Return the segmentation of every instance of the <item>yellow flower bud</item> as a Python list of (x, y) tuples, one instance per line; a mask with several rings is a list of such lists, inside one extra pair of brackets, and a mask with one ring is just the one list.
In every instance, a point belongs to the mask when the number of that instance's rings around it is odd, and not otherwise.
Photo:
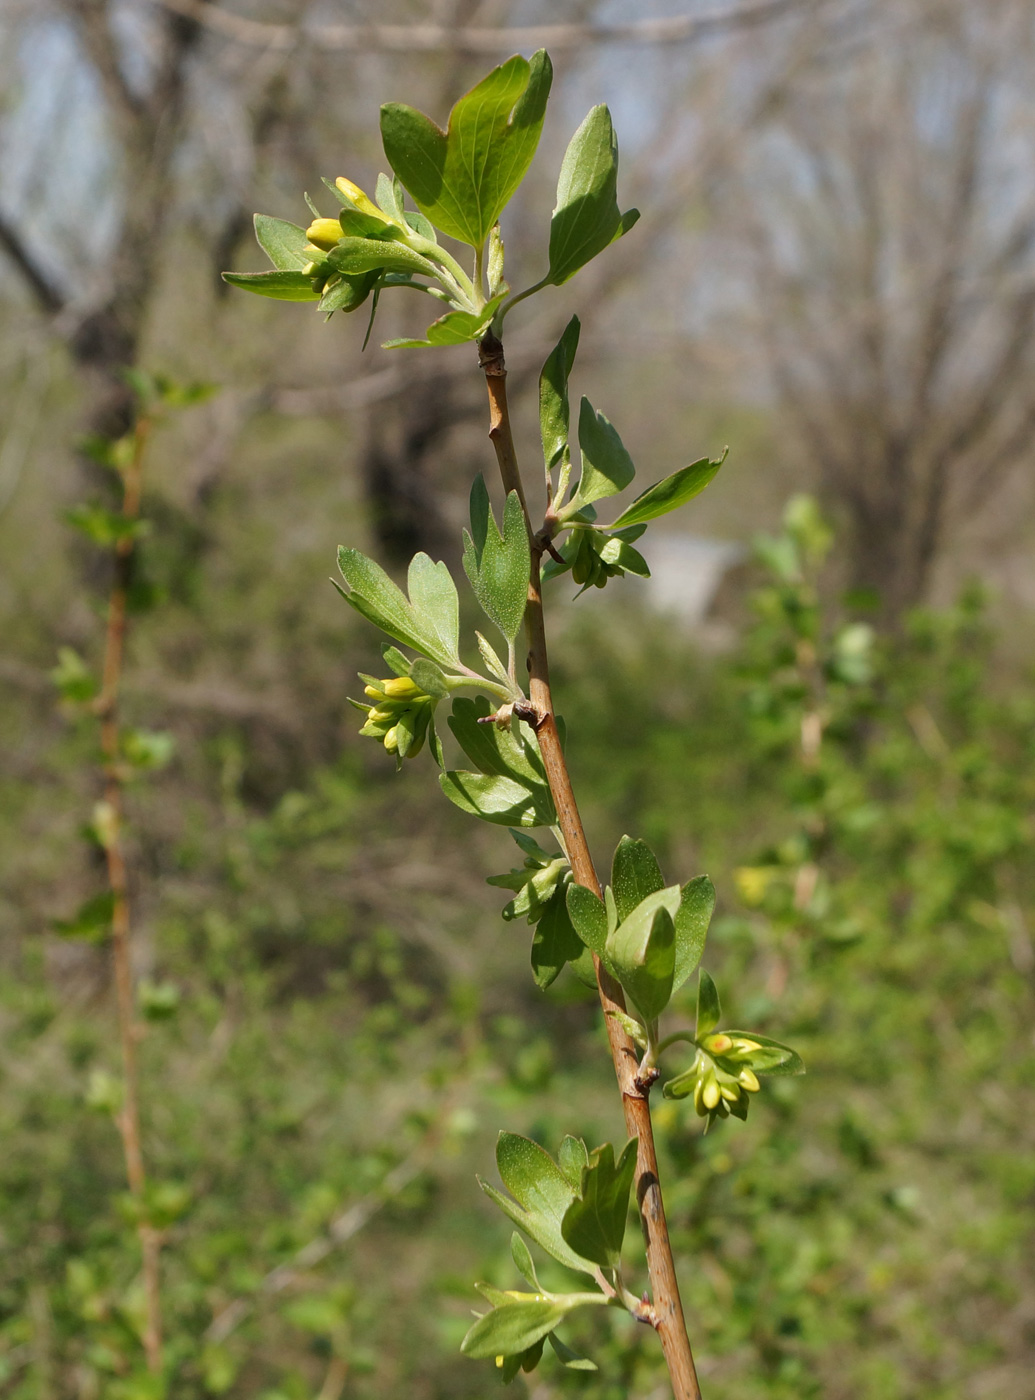
[(711, 1052), (721, 1055), (730, 1049), (733, 1044), (732, 1038), (723, 1033), (718, 1033), (707, 1038), (704, 1042), (705, 1047)]
[(720, 1093), (723, 1099), (728, 1102), (736, 1102), (740, 1097), (740, 1090), (738, 1084), (722, 1083), (719, 1087)]
[(710, 1110), (715, 1109), (720, 1101), (721, 1095), (719, 1086), (716, 1080), (712, 1078), (705, 1083), (702, 1090), (701, 1099), (705, 1107)]
[(386, 722), (391, 719), (396, 712), (396, 708), (378, 708), (370, 709), (368, 717), (371, 722), (377, 723)]
[(760, 1087), (759, 1081), (756, 1075), (748, 1068), (743, 1068), (738, 1075), (738, 1082), (749, 1092), (757, 1092)]
[(306, 231), (306, 238), (319, 249), (328, 250), (334, 248), (343, 236), (341, 225), (337, 219), (319, 218), (311, 223)]
[(385, 698), (385, 691), (379, 687), (367, 684), (364, 688), (364, 694), (373, 699), (378, 700)]
[(390, 753), (395, 753), (398, 748), (398, 727), (394, 726), (385, 734), (383, 742), (386, 751)]
[(408, 677), (400, 677), (383, 680), (380, 684), (385, 695), (392, 698), (407, 698), (424, 694), (415, 683)]
[(384, 222), (389, 222), (383, 213), (362, 189), (344, 177), (338, 177), (335, 181), (336, 188), (358, 209), (364, 213), (380, 219)]

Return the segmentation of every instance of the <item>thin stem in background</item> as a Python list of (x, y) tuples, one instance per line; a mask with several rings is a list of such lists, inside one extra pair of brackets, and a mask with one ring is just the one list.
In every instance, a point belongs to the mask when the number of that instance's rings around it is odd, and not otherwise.
[[(683, 1313), (662, 1196), (648, 1100), (649, 1089), (637, 1084), (638, 1051), (611, 1011), (626, 1011), (623, 990), (594, 957), (600, 1000), (621, 1095), (627, 1133), (638, 1140), (635, 1188), (644, 1236), (654, 1304), (649, 1317), (660, 1338), (676, 1400), (702, 1400)], [(540, 575), (541, 545), (529, 516), (510, 423), (503, 345), (491, 334), (481, 341), (479, 361), (485, 374), (490, 406), (490, 432), (505, 492), (516, 491), (523, 507), (532, 551), (530, 581), (525, 620), (528, 645), (529, 690), (542, 757), (575, 880), (601, 898), (602, 891), (590, 853), (560, 741), (552, 701)]]
[[(122, 841), (123, 810), (118, 699), (127, 627), (127, 604), (135, 536), (128, 534), (119, 539), (114, 550), (114, 573), (109, 600), (101, 692), (96, 707), (101, 720), (101, 745), (104, 762), (104, 838), (109, 886), (112, 896), (112, 954), (123, 1071), (123, 1104), (116, 1118), (123, 1146), (129, 1188), (142, 1214), (138, 1225), (146, 1306), (144, 1344), (149, 1371), (159, 1373), (162, 1367), (162, 1328), (160, 1290), (160, 1233), (143, 1218), (146, 1177), (141, 1145), (137, 1048), (139, 1032), (136, 1022), (131, 940), (132, 933), (127, 873)], [(132, 456), (123, 474), (122, 518), (129, 523), (139, 518), (143, 460), (151, 425), (149, 418), (141, 415), (134, 428)]]

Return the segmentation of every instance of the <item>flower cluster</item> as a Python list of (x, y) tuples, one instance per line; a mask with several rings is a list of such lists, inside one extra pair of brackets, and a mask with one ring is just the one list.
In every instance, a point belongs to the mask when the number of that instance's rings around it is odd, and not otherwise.
[(760, 1042), (736, 1033), (720, 1033), (709, 1034), (697, 1043), (697, 1054), (690, 1067), (664, 1086), (666, 1097), (681, 1098), (692, 1096), (697, 1115), (709, 1118), (709, 1127), (716, 1118), (727, 1118), (730, 1114), (746, 1120), (749, 1104), (748, 1095), (757, 1092), (761, 1086), (751, 1062), (758, 1059), (761, 1070), (769, 1066), (772, 1058)]
[(424, 691), (409, 677), (376, 678), (362, 675), (365, 685), (364, 694), (374, 702), (370, 706), (352, 702), (368, 716), (359, 734), (379, 739), (388, 753), (396, 755), (398, 760), (416, 756), (422, 748), (432, 723), (435, 699)]

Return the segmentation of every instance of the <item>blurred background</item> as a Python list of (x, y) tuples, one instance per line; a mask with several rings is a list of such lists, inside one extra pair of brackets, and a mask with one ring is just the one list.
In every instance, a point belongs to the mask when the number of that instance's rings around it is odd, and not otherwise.
[[(609, 103), (621, 143), (620, 199), (642, 222), (573, 282), (524, 304), (508, 323), (508, 363), (526, 470), (536, 470), (536, 374), (573, 310), (584, 325), (573, 385), (616, 423), (646, 484), (728, 444), (729, 460), (708, 492), (642, 543), (655, 574), (572, 602), (570, 580), (553, 584), (554, 667), (577, 786), (601, 867), (625, 830), (652, 842), (670, 881), (709, 871), (720, 893), (706, 960), (729, 1018), (795, 1044), (810, 1068), (704, 1139), (686, 1105), (659, 1103), (657, 1131), (690, 1328), (708, 1400), (1025, 1400), (1035, 1362), (1033, 683), (1035, 487), (1035, 13), (1025, 0), (432, 1), (0, 0), (0, 1244), (0, 1397), (157, 1397), (142, 1365), (140, 1264), (106, 1087), (120, 1071), (107, 948), (56, 929), (104, 885), (102, 862), (82, 831), (99, 792), (95, 726), (61, 706), (50, 675), (61, 646), (98, 665), (109, 576), (102, 556), (67, 526), (64, 511), (111, 491), (82, 442), (124, 433), (134, 415), (127, 368), (212, 386), (206, 400), (168, 415), (149, 451), (123, 698), (128, 722), (172, 736), (168, 766), (128, 793), (131, 887), (146, 1033), (141, 1044), (145, 1155), (165, 1198), (164, 1302), (171, 1397), (476, 1397), (497, 1383), (490, 1367), (458, 1356), (478, 1277), (514, 1288), (507, 1223), (476, 1190), (502, 1126), (556, 1147), (565, 1131), (614, 1141), (623, 1129), (594, 999), (565, 975), (543, 996), (530, 982), (526, 927), (502, 922), (487, 877), (520, 862), (503, 831), (475, 830), (441, 799), (426, 760), (397, 775), (344, 702), (359, 670), (381, 672), (376, 638), (327, 583), (338, 543), (367, 549), (396, 572), (417, 548), (456, 565), (471, 476), (492, 466), (474, 349), (383, 352), (378, 340), (424, 330), (423, 310), (387, 297), (366, 352), (362, 324), (231, 292), (218, 274), (266, 265), (250, 231), (253, 210), (306, 224), (304, 193), (341, 174), (370, 190), (381, 167), (377, 105), (403, 99), (437, 118), (496, 61), (547, 45), (557, 71), (539, 155), (503, 223), (512, 286), (541, 277), (557, 172), (567, 140), (592, 103)], [(605, 1400), (668, 1394), (654, 1337), (595, 1317), (570, 1336), (601, 1372), (565, 1372), (551, 1357), (514, 1392)]]

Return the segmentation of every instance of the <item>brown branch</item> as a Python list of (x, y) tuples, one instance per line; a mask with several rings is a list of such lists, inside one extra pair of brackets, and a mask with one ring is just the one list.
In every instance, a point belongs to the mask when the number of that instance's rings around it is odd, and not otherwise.
[[(126, 866), (122, 841), (123, 808), (118, 699), (126, 635), (127, 602), (134, 542), (132, 533), (119, 539), (115, 548), (114, 575), (109, 603), (101, 692), (96, 706), (101, 719), (101, 745), (105, 766), (104, 812), (102, 837), (112, 898), (112, 952), (124, 1080), (124, 1099), (116, 1120), (121, 1134), (129, 1188), (142, 1213), (138, 1229), (141, 1248), (146, 1310), (144, 1340), (148, 1369), (154, 1374), (162, 1370), (162, 1339), (158, 1232), (144, 1217), (146, 1177), (141, 1144), (137, 1050), (139, 1031), (136, 1023), (131, 944), (132, 931)], [(133, 455), (123, 475), (122, 518), (129, 523), (139, 518), (143, 456), (150, 428), (149, 419), (141, 416), (135, 427)]]
[(55, 315), (65, 308), (65, 301), (32, 257), (19, 233), (4, 215), (0, 214), (0, 243), (17, 269), (41, 310), (48, 315)]
[(606, 24), (569, 23), (488, 28), (434, 24), (299, 26), (261, 22), (230, 13), (206, 0), (155, 0), (166, 9), (193, 19), (232, 41), (275, 49), (291, 49), (303, 43), (328, 51), (379, 52), (417, 52), (456, 51), (476, 54), (537, 49), (580, 49), (589, 44), (617, 42), (644, 44), (669, 44), (693, 41), (715, 32), (767, 23), (793, 10), (798, 0), (763, 0), (724, 7), (694, 15)]
[[(653, 1322), (661, 1341), (676, 1400), (700, 1400), (700, 1391), (684, 1320), (662, 1196), (647, 1093), (636, 1082), (639, 1055), (634, 1044), (611, 1012), (625, 1012), (624, 992), (594, 956), (600, 1000), (619, 1087), (628, 1135), (638, 1139), (636, 1187), (653, 1295)], [(506, 389), (506, 372), (502, 344), (490, 334), (480, 344), (480, 364), (485, 374), (490, 406), (490, 435), (495, 451), (505, 491), (516, 490), (523, 506), (533, 552), (525, 620), (528, 643), (529, 693), (544, 765), (575, 880), (601, 898), (602, 892), (581, 820), (561, 744), (552, 701), (540, 578), (541, 544), (529, 518), (512, 433)]]

